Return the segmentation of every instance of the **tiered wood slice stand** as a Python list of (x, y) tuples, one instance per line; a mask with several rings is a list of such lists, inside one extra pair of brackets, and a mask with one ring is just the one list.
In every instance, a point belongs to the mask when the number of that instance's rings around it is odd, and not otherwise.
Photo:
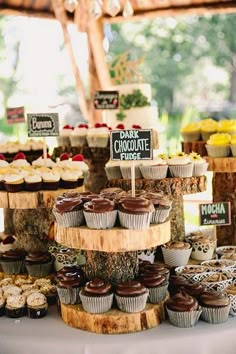
[[(172, 239), (183, 240), (185, 236), (184, 218), (183, 195), (196, 193), (206, 191), (206, 176), (199, 176), (201, 177), (177, 178), (165, 178), (160, 180), (144, 179), (135, 179), (135, 189), (141, 189), (154, 192), (161, 190), (165, 192), (169, 196), (172, 201), (172, 209), (170, 214), (171, 224), (171, 233)], [(109, 181), (109, 187), (119, 187), (127, 191), (131, 189), (131, 179), (115, 179)]]
[(208, 170), (212, 171), (214, 172), (213, 177), (212, 187), (213, 191), (213, 202), (231, 202), (231, 225), (219, 226), (216, 227), (217, 241), (218, 246), (225, 245), (236, 245), (236, 157), (213, 158), (209, 156), (205, 157), (209, 164)]
[[(85, 273), (89, 277), (100, 277), (114, 283), (135, 278), (138, 272), (138, 255), (137, 250), (141, 249), (150, 248), (167, 242), (171, 239), (170, 230), (170, 222), (166, 221), (164, 224), (153, 225), (146, 230), (129, 230), (119, 227), (107, 230), (99, 230), (89, 229), (86, 227), (68, 228), (56, 226), (56, 233), (55, 237), (56, 241), (70, 247), (85, 249), (86, 259)], [(130, 333), (140, 331), (157, 326), (164, 318), (164, 302), (157, 304), (147, 304), (144, 311), (137, 313), (124, 313), (115, 308), (108, 312), (103, 314), (91, 314), (84, 311), (81, 305), (68, 305), (62, 304), (61, 310), (64, 322), (73, 327), (92, 332), (99, 333), (117, 334), (122, 333)]]

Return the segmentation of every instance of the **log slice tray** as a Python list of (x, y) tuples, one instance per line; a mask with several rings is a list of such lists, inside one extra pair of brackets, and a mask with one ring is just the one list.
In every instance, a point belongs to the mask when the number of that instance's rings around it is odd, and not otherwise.
[[(0, 208), (21, 209), (25, 209), (48, 208), (52, 208), (56, 198), (61, 194), (67, 191), (72, 191), (71, 189), (59, 189), (55, 190), (42, 190), (35, 192), (22, 191), (17, 193), (12, 193), (5, 191), (0, 191)], [(84, 186), (73, 189), (73, 191), (79, 192), (84, 191)]]
[(61, 304), (61, 312), (63, 321), (70, 326), (79, 329), (100, 334), (112, 334), (133, 333), (149, 329), (155, 327), (161, 323), (165, 319), (164, 306), (164, 301), (157, 304), (147, 304), (144, 311), (135, 313), (128, 313), (122, 312), (115, 308), (103, 314), (92, 314), (84, 311), (81, 305), (69, 305)]
[(115, 227), (111, 229), (101, 230), (90, 229), (85, 226), (69, 228), (56, 225), (55, 240), (60, 243), (68, 247), (72, 248), (105, 252), (121, 252), (142, 250), (154, 247), (166, 243), (171, 239), (170, 226), (170, 222), (169, 220), (164, 223), (152, 225), (147, 230), (132, 230), (119, 227)]
[(236, 157), (221, 157), (215, 158), (207, 156), (203, 157), (206, 159), (209, 164), (208, 169), (210, 171), (222, 173), (235, 173), (236, 171)]

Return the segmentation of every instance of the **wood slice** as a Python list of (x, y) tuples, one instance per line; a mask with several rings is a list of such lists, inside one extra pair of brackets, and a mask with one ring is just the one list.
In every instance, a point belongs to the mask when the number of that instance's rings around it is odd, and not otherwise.
[(68, 228), (56, 225), (56, 233), (55, 240), (60, 243), (69, 247), (86, 250), (92, 250), (106, 252), (120, 252), (141, 250), (151, 248), (155, 246), (163, 244), (169, 241), (171, 237), (170, 232), (170, 220), (162, 224), (152, 225), (146, 230), (132, 230), (116, 227), (105, 230), (100, 230), (90, 229), (85, 226), (74, 228)]
[[(71, 190), (65, 189), (59, 189), (54, 191), (48, 191), (28, 192), (24, 191), (16, 193), (9, 193), (5, 191), (0, 191), (0, 208), (20, 209), (24, 209), (47, 208), (52, 208), (56, 197), (65, 192)], [(84, 186), (73, 189), (78, 192), (84, 191)]]
[(231, 157), (215, 158), (207, 156), (205, 158), (209, 164), (208, 170), (210, 171), (226, 173), (232, 173), (236, 172), (236, 157)]
[(183, 142), (181, 143), (182, 147), (182, 152), (183, 150), (186, 154), (190, 154), (191, 152), (195, 152), (201, 155), (201, 156), (205, 156), (207, 155), (207, 151), (205, 145), (206, 145), (206, 141), (194, 141), (190, 142)]
[(84, 311), (81, 305), (69, 305), (61, 304), (61, 312), (63, 321), (67, 324), (72, 327), (91, 332), (103, 334), (111, 334), (132, 333), (150, 329), (160, 324), (165, 319), (164, 308), (164, 301), (157, 304), (147, 304), (144, 311), (136, 313), (128, 313), (122, 312), (117, 309), (113, 309), (107, 313), (101, 314), (91, 314)]

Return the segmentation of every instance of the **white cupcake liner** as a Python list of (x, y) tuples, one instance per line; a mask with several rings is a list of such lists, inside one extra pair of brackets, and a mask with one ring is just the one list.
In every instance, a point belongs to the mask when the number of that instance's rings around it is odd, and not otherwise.
[(80, 293), (80, 298), (82, 302), (83, 309), (87, 312), (91, 313), (95, 313), (95, 314), (108, 312), (111, 308), (112, 307), (114, 294), (110, 294), (103, 296), (88, 296), (83, 294), (81, 290)]
[(76, 227), (81, 225), (84, 224), (84, 215), (82, 210), (79, 210), (68, 212), (61, 214), (56, 211), (53, 208), (53, 213), (56, 219), (56, 221), (59, 226), (68, 227)]
[(108, 146), (109, 136), (105, 137), (88, 136), (86, 137), (87, 141), (89, 147), (95, 147), (106, 148)]
[(76, 304), (81, 303), (81, 299), (80, 298), (79, 293), (81, 289), (80, 287), (74, 288), (64, 288), (57, 286), (57, 292), (61, 303), (66, 304)]
[(236, 145), (231, 144), (230, 147), (232, 154), (233, 157), (236, 157)]
[(200, 306), (198, 310), (190, 311), (183, 311), (185, 312), (177, 311), (173, 311), (169, 309), (166, 307), (169, 318), (169, 321), (175, 326), (183, 328), (187, 328), (195, 326), (197, 323), (201, 314), (202, 314), (202, 310)]
[(183, 178), (192, 177), (193, 173), (193, 163), (187, 163), (189, 164), (181, 165), (169, 165), (169, 170), (172, 177), (178, 177)]
[(29, 275), (32, 276), (40, 276), (42, 277), (50, 274), (53, 262), (54, 262), (53, 258), (51, 261), (46, 263), (29, 265), (25, 264), (26, 269)]
[(149, 292), (148, 302), (154, 304), (158, 303), (162, 301), (166, 298), (168, 286), (168, 283), (165, 284), (160, 286), (159, 286), (151, 288), (148, 288)]
[(20, 261), (2, 261), (1, 264), (2, 268), (4, 273), (9, 274), (17, 274), (21, 273), (24, 261), (22, 260), (18, 260)]
[(192, 248), (179, 250), (180, 249), (170, 249), (162, 247), (161, 247), (164, 259), (165, 264), (171, 267), (185, 266), (188, 262), (190, 257), (191, 251), (192, 253)]
[(82, 136), (73, 136), (71, 135), (69, 139), (70, 139), (70, 143), (72, 147), (76, 147), (85, 145), (86, 141), (86, 135)]
[(206, 162), (204, 163), (194, 163), (193, 166), (193, 176), (201, 176), (205, 174), (208, 168), (209, 164)]
[(139, 312), (143, 311), (145, 309), (149, 293), (148, 289), (144, 294), (136, 296), (131, 297), (127, 296), (120, 296), (116, 294), (115, 295), (116, 300), (117, 304), (118, 307), (121, 311), (130, 313)]
[(212, 324), (218, 324), (226, 322), (228, 318), (230, 310), (231, 305), (229, 303), (229, 305), (221, 307), (213, 307), (215, 308), (206, 307), (202, 306), (202, 310), (201, 319), (206, 322), (208, 322)]
[(227, 294), (229, 298), (231, 303), (230, 310), (230, 315), (235, 316), (236, 316), (236, 295), (231, 294)]
[(137, 230), (143, 230), (148, 228), (149, 227), (152, 215), (152, 211), (151, 213), (140, 214), (130, 214), (122, 212), (119, 209), (118, 214), (121, 226), (128, 229)]
[(166, 178), (168, 169), (168, 165), (159, 165), (157, 166), (141, 166), (139, 167), (143, 178), (148, 179), (161, 179)]
[(207, 150), (208, 156), (213, 157), (225, 157), (230, 156), (231, 148), (230, 150), (230, 145), (220, 146), (205, 145)]
[(171, 207), (170, 207), (167, 209), (156, 208), (154, 212), (152, 212), (151, 222), (149, 223), (154, 224), (159, 224), (165, 222), (166, 220), (169, 216), (171, 209)]
[(86, 222), (87, 226), (92, 229), (109, 229), (113, 227), (114, 227), (116, 221), (117, 215), (117, 210), (112, 210), (114, 211), (110, 211), (103, 213), (93, 213), (85, 211), (84, 210), (84, 215)]
[(181, 134), (183, 138), (184, 142), (188, 142), (199, 141), (201, 136), (201, 134), (200, 129), (199, 131), (193, 132), (182, 132)]
[[(131, 179), (131, 165), (129, 166), (121, 166), (120, 168), (123, 179)], [(142, 179), (142, 175), (140, 171), (139, 166), (135, 166), (135, 179)]]
[(120, 166), (115, 166), (113, 167), (105, 167), (106, 177), (107, 175), (108, 180), (117, 179), (122, 179), (122, 176)]

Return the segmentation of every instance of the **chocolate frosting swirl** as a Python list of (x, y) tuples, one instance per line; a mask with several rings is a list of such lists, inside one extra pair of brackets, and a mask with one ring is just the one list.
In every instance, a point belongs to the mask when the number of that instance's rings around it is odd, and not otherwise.
[(187, 311), (193, 311), (198, 309), (199, 305), (198, 306), (198, 302), (196, 299), (185, 292), (181, 291), (182, 292), (179, 292), (174, 295), (169, 300), (168, 299), (166, 304), (167, 308), (173, 311), (178, 311), (182, 312)]
[(164, 276), (160, 274), (144, 274), (140, 276), (140, 280), (143, 285), (148, 288), (156, 287), (157, 286), (164, 285), (165, 282), (166, 284), (166, 280), (165, 276)]
[(102, 213), (111, 211), (115, 210), (115, 206), (114, 202), (110, 201), (109, 199), (101, 198), (96, 198), (98, 199), (93, 199), (90, 201), (84, 204), (84, 211), (89, 212), (98, 213)]
[(200, 295), (204, 293), (203, 292), (207, 291), (206, 290), (206, 289), (202, 284), (194, 283), (190, 283), (180, 287), (180, 290), (185, 292), (190, 295), (199, 299)]
[(11, 249), (11, 250), (6, 251), (1, 254), (1, 260), (4, 261), (12, 261), (23, 260), (25, 258), (26, 252), (22, 250), (15, 249)]
[(57, 284), (59, 287), (70, 288), (78, 287), (83, 285), (83, 277), (82, 277), (76, 272), (70, 272), (62, 274), (61, 274), (56, 277)]
[(25, 258), (26, 264), (37, 264), (46, 263), (50, 261), (51, 261), (52, 257), (50, 253), (49, 252), (41, 253), (35, 253), (31, 252), (33, 253), (28, 253), (28, 254)]
[(110, 284), (106, 281), (101, 279), (97, 279), (97, 278), (90, 281), (86, 284), (84, 288), (84, 292), (86, 295), (93, 296), (104, 296), (110, 293), (111, 289), (111, 284)]
[(151, 201), (153, 204), (155, 208), (159, 208), (168, 209), (170, 208), (172, 203), (168, 197), (163, 195), (164, 194), (160, 195), (160, 193), (159, 193), (150, 192), (146, 193), (144, 197)]
[(134, 281), (130, 281), (117, 284), (116, 290), (116, 294), (120, 296), (135, 296), (144, 294), (147, 290), (145, 286), (143, 285), (138, 281), (132, 280)]
[(75, 210), (83, 209), (82, 208), (83, 204), (82, 200), (79, 195), (80, 194), (74, 193), (67, 193), (67, 195), (63, 197), (57, 198), (55, 203), (54, 206), (54, 210), (61, 214)]
[(158, 264), (152, 263), (154, 264), (146, 264), (148, 265), (144, 266), (143, 271), (146, 273), (156, 273), (164, 275), (168, 275), (170, 273), (168, 269), (164, 266)]
[(83, 203), (85, 203), (91, 201), (93, 199), (99, 198), (99, 195), (91, 192), (89, 191), (85, 192), (81, 192), (80, 194), (80, 197)]
[(213, 291), (215, 292), (205, 292), (200, 296), (200, 300), (199, 301), (202, 306), (209, 307), (222, 307), (227, 306), (230, 302), (230, 301), (226, 293)]
[(100, 196), (107, 199), (112, 200), (113, 200), (122, 192), (124, 191), (120, 188), (112, 187), (104, 189), (100, 192)]
[(141, 214), (153, 212), (154, 210), (153, 204), (147, 199), (140, 197), (126, 197), (121, 200), (118, 205), (119, 209), (123, 212), (131, 214)]

